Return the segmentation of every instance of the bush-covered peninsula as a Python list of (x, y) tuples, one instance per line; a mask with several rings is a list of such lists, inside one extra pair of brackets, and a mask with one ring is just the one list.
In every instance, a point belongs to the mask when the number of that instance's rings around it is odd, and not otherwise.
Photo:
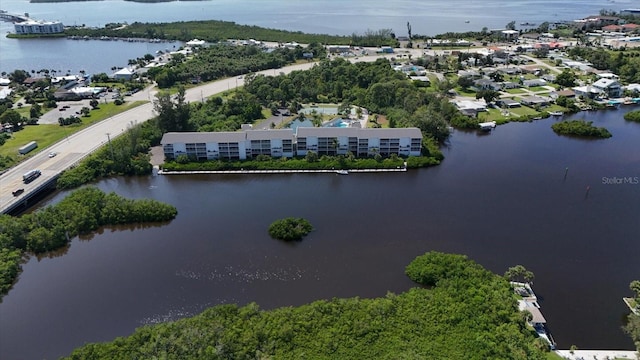
[(604, 138), (610, 138), (612, 135), (606, 128), (602, 127), (596, 127), (592, 125), (592, 122), (588, 122), (584, 120), (574, 120), (570, 121), (564, 121), (556, 123), (551, 126), (554, 132), (560, 135), (577, 136), (585, 137)]
[(488, 271), (464, 256), (431, 252), (417, 258), (405, 269), (410, 278), (422, 285), (401, 294), (391, 294), (375, 299), (362, 299), (358, 298), (323, 300), (297, 307), (286, 307), (268, 311), (262, 310), (254, 303), (241, 307), (234, 305), (222, 305), (211, 308), (194, 317), (137, 329), (132, 336), (118, 338), (109, 343), (89, 344), (75, 350), (67, 359), (130, 359), (134, 358), (191, 359), (466, 359), (544, 359), (548, 345), (526, 326), (525, 317), (518, 310), (513, 292), (507, 280)]
[(25, 253), (31, 253), (38, 254), (58, 249), (67, 245), (72, 238), (80, 234), (87, 234), (103, 226), (122, 224), (158, 222), (172, 220), (177, 214), (176, 207), (153, 200), (132, 200), (121, 197), (114, 193), (106, 194), (95, 187), (86, 187), (73, 192), (56, 205), (48, 206), (36, 212), (17, 217), (1, 214), (0, 219), (0, 296), (7, 293), (15, 281), (20, 271), (20, 265)]
[(234, 22), (214, 20), (188, 21), (168, 23), (135, 23), (123, 26), (110, 26), (98, 29), (81, 27), (65, 29), (65, 34), (69, 36), (109, 37), (150, 38), (187, 41), (196, 38), (210, 42), (225, 41), (229, 39), (253, 39), (261, 41), (280, 42), (294, 42), (307, 44), (311, 43), (338, 44), (361, 46), (394, 46), (398, 43), (390, 29), (383, 29), (376, 31), (369, 30), (363, 34), (354, 34), (350, 36), (342, 36), (323, 34), (311, 34), (259, 27), (247, 25), (241, 25)]

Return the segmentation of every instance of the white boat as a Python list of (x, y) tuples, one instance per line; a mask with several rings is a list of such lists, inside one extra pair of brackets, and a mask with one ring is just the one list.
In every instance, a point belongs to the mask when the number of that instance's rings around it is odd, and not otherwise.
[(554, 112), (549, 112), (549, 115), (554, 116), (562, 116), (563, 114), (563, 112), (559, 111), (552, 111)]
[(341, 170), (336, 170), (336, 174), (341, 175), (347, 175), (349, 174), (348, 170), (344, 170), (345, 169)]
[(479, 123), (479, 128), (484, 131), (490, 131), (495, 128), (497, 124), (496, 123), (495, 121), (490, 121), (492, 122), (487, 122)]

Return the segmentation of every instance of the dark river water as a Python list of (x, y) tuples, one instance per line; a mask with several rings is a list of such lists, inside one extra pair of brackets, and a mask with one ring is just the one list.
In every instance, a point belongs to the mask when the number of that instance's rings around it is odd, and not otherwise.
[[(444, 151), (446, 159), (440, 166), (397, 174), (225, 176), (168, 176), (108, 179), (97, 184), (101, 189), (134, 198), (150, 197), (176, 205), (179, 216), (167, 225), (138, 228), (105, 229), (90, 239), (75, 239), (65, 254), (29, 260), (18, 282), (0, 305), (0, 359), (52, 359), (70, 353), (73, 348), (88, 342), (105, 341), (131, 333), (136, 327), (193, 315), (214, 304), (256, 302), (263, 308), (296, 305), (334, 297), (375, 297), (405, 291), (413, 285), (403, 274), (404, 266), (417, 256), (431, 250), (466, 254), (493, 272), (502, 273), (510, 266), (521, 263), (536, 274), (535, 289), (541, 299), (542, 310), (561, 349), (574, 344), (583, 349), (633, 349), (633, 344), (620, 329), (628, 310), (620, 298), (631, 295), (628, 284), (640, 276), (640, 184), (613, 184), (605, 178), (640, 178), (640, 124), (624, 122), (622, 115), (625, 109), (578, 114), (612, 131), (613, 138), (606, 140), (584, 140), (557, 136), (549, 129), (554, 119), (504, 125), (487, 135), (456, 131)], [(287, 216), (306, 217), (316, 228), (303, 242), (291, 245), (270, 239), (266, 229), (273, 220)], [(64, 194), (57, 194), (48, 201), (54, 202)]]

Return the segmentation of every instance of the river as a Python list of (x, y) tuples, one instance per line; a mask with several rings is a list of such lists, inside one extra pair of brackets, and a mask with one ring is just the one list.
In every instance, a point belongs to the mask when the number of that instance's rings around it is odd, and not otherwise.
[[(170, 176), (107, 179), (96, 184), (103, 190), (134, 198), (149, 197), (176, 205), (179, 217), (168, 224), (135, 229), (124, 227), (104, 230), (89, 239), (74, 239), (65, 254), (28, 260), (17, 284), (0, 304), (0, 359), (54, 359), (87, 342), (105, 341), (131, 333), (138, 326), (187, 317), (215, 304), (256, 302), (263, 308), (296, 305), (334, 297), (375, 297), (406, 290), (413, 285), (403, 274), (404, 266), (418, 255), (431, 250), (465, 254), (496, 273), (502, 273), (510, 266), (521, 263), (536, 274), (535, 289), (541, 299), (542, 311), (560, 347), (632, 349), (634, 345), (621, 330), (623, 317), (629, 312), (620, 298), (631, 295), (628, 284), (640, 276), (640, 216), (640, 184), (608, 184), (610, 178), (640, 177), (639, 124), (625, 122), (621, 115), (632, 108), (576, 114), (608, 128), (614, 136), (606, 140), (586, 140), (557, 136), (549, 129), (554, 119), (504, 125), (487, 135), (456, 130), (444, 151), (446, 159), (440, 166), (397, 174), (308, 175)], [(302, 243), (286, 244), (270, 239), (266, 230), (273, 220), (287, 216), (306, 217), (316, 228)], [(53, 195), (46, 203), (58, 201), (65, 193)]]
[[(19, 14), (26, 13), (38, 20), (61, 21), (66, 25), (82, 25), (103, 27), (106, 23), (121, 22), (167, 22), (197, 20), (222, 20), (251, 25), (294, 31), (343, 35), (362, 34), (368, 30), (391, 29), (399, 36), (407, 34), (407, 22), (411, 23), (413, 34), (434, 35), (446, 32), (479, 31), (484, 27), (490, 29), (503, 28), (509, 21), (536, 23), (572, 20), (598, 14), (601, 9), (619, 11), (637, 4), (637, 0), (574, 0), (567, 2), (552, 0), (457, 0), (441, 1), (407, 0), (397, 1), (375, 0), (309, 0), (299, 1), (275, 0), (241, 0), (184, 1), (149, 4), (117, 0), (56, 3), (30, 3), (25, 0), (3, 0), (0, 6), (3, 10)], [(74, 73), (84, 70), (89, 74), (103, 72), (110, 73), (113, 66), (125, 66), (129, 60), (167, 48), (161, 44), (124, 44), (120, 42), (115, 46), (104, 41), (92, 41), (13, 39), (0, 36), (0, 71), (10, 72), (16, 69), (35, 70), (43, 69), (70, 70)], [(13, 24), (0, 22), (0, 34), (13, 30)]]

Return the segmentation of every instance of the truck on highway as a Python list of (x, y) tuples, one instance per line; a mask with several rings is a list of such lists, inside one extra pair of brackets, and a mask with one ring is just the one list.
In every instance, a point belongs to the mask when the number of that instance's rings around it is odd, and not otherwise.
[(29, 183), (34, 180), (41, 175), (41, 171), (37, 169), (33, 169), (35, 170), (31, 170), (23, 175), (23, 182), (26, 183), (24, 184)]
[(28, 153), (34, 149), (38, 146), (36, 141), (32, 141), (27, 144), (26, 144), (19, 148), (18, 152), (23, 155)]

